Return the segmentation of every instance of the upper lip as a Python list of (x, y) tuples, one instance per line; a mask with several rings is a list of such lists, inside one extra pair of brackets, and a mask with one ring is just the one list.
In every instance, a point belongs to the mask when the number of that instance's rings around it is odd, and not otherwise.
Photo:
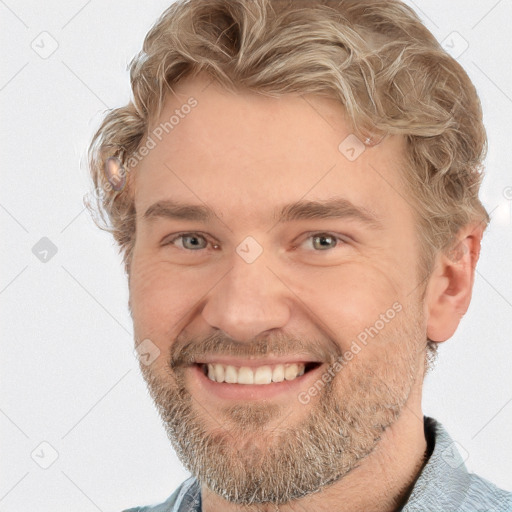
[(318, 363), (320, 362), (313, 359), (302, 356), (292, 356), (268, 358), (258, 358), (244, 359), (231, 356), (206, 356), (199, 358), (195, 361), (195, 364), (216, 364), (231, 365), (236, 367), (240, 367), (244, 366), (248, 367), (271, 366), (280, 364), (307, 363)]

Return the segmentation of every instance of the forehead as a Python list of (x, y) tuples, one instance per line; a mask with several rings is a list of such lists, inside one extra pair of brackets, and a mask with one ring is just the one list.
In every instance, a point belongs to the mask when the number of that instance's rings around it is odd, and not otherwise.
[[(387, 212), (392, 202), (398, 216), (406, 211), (398, 165), (404, 150), (404, 141), (399, 137), (387, 137), (377, 146), (365, 148), (352, 132), (343, 107), (337, 100), (315, 95), (288, 94), (278, 97), (271, 97), (245, 90), (231, 92), (201, 76), (180, 83), (167, 98), (159, 119), (150, 129), (151, 149), (138, 165), (135, 176), (135, 197), (138, 216), (156, 201), (170, 199), (211, 205), (222, 215), (234, 207), (243, 218), (275, 214), (275, 206), (303, 199), (315, 200), (341, 196), (369, 210)], [(355, 147), (353, 153), (346, 153), (347, 145)]]

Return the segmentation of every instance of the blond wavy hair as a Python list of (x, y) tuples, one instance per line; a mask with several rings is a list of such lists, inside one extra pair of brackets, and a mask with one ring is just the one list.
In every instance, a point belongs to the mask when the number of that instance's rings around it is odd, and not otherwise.
[(406, 153), (401, 169), (410, 203), (415, 206), (421, 251), (419, 264), (420, 274), (428, 278), (436, 253), (451, 249), (460, 228), (474, 221), (488, 225), (490, 218), (478, 197), (486, 148), (486, 137), (480, 104), (475, 88), (461, 65), (446, 53), (410, 7), (397, 0), (178, 0), (165, 11), (146, 36), (142, 51), (129, 63), (133, 99), (127, 105), (109, 112), (94, 136), (88, 154), (96, 201), (85, 200), (98, 225), (112, 233), (119, 247), (128, 276), (135, 238), (135, 212), (132, 183), (134, 170), (128, 168), (126, 187), (118, 192), (109, 187), (104, 168), (106, 158), (117, 156), (125, 166), (148, 135), (150, 126), (158, 119), (166, 96), (175, 83), (204, 71), (232, 92), (242, 87), (275, 98), (289, 93), (314, 94), (339, 100), (348, 114), (354, 133), (363, 140), (388, 135), (403, 135), (406, 140)]

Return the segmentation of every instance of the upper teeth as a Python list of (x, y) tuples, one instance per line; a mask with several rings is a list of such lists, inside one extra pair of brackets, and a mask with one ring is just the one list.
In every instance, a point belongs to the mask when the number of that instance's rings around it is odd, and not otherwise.
[(246, 367), (236, 367), (231, 365), (215, 364), (207, 364), (208, 372), (208, 378), (213, 381), (218, 382), (245, 384), (268, 384), (272, 382), (281, 382), (284, 380), (292, 380), (299, 376), (303, 375), (305, 370), (305, 364), (301, 363), (297, 363), (283, 365), (279, 364), (272, 367), (267, 365), (254, 368)]

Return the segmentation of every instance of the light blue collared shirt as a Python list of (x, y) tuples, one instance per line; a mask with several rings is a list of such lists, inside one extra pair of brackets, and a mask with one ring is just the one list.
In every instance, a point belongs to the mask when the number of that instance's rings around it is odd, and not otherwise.
[[(457, 446), (440, 423), (431, 418), (424, 417), (425, 433), (433, 445), (432, 453), (415, 483), (406, 504), (399, 512), (512, 512), (512, 493), (499, 488), (490, 482), (474, 474), (468, 472)], [(200, 485), (195, 477), (191, 477), (180, 485), (166, 501), (158, 505), (132, 508), (122, 512), (202, 512)]]

